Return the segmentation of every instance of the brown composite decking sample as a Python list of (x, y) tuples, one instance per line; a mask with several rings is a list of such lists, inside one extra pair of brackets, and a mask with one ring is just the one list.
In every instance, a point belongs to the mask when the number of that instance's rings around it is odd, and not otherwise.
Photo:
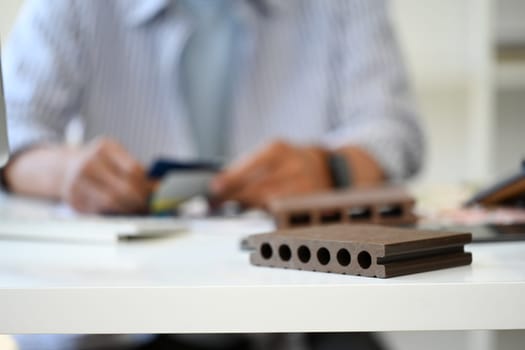
[(392, 225), (409, 225), (415, 223), (417, 219), (413, 212), (415, 201), (403, 188), (394, 186), (361, 188), (339, 191), (334, 191), (276, 199), (270, 203), (269, 209), (275, 219), (277, 227), (281, 229), (292, 227), (301, 227), (313, 225), (321, 225), (339, 223), (375, 224)]
[(464, 252), (464, 245), (472, 241), (471, 233), (459, 233), (419, 230), (370, 225), (357, 225), (339, 224), (295, 229), (279, 230), (273, 233), (260, 234), (249, 236), (247, 243), (252, 252), (249, 260), (254, 265), (367, 276), (384, 278), (402, 275), (470, 264), (472, 260), (471, 253)]
[(523, 203), (525, 202), (525, 169), (523, 172), (514, 177), (495, 185), (488, 189), (479, 193), (468, 201), (465, 205), (470, 206), (499, 207), (523, 207)]

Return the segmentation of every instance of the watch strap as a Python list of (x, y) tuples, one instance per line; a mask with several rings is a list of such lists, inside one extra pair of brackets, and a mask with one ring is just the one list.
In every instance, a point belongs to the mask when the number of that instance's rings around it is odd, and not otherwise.
[(328, 153), (328, 164), (331, 176), (333, 187), (337, 189), (349, 188), (352, 184), (352, 176), (351, 169), (346, 158), (343, 154), (337, 153)]

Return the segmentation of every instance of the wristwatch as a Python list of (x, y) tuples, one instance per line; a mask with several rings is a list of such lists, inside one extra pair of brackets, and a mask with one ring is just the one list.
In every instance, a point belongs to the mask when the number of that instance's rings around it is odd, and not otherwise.
[(352, 174), (350, 165), (347, 160), (347, 158), (342, 154), (333, 152), (329, 152), (327, 158), (328, 166), (331, 176), (332, 184), (334, 188), (339, 189), (347, 188), (351, 187), (352, 183)]

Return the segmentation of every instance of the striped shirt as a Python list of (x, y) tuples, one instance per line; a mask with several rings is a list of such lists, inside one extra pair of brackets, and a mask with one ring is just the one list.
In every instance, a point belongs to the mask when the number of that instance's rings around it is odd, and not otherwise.
[[(299, 145), (316, 144), (331, 148), (352, 145), (360, 146), (376, 158), (391, 179), (401, 179), (413, 174), (421, 167), (423, 138), (406, 75), (388, 17), (385, 0), (230, 0), (235, 2), (233, 9), (243, 22), (242, 45), (237, 61), (230, 120), (222, 129), (209, 131), (223, 133), (227, 143), (224, 156), (231, 159), (250, 153), (272, 140), (283, 139)], [(117, 139), (143, 163), (148, 164), (160, 156), (188, 159), (197, 157), (196, 142), (183, 92), (180, 87), (180, 60), (192, 28), (192, 20), (176, 0), (92, 0), (31, 0), (26, 3), (7, 43), (3, 57), (10, 143), (12, 151), (40, 142), (63, 142), (65, 129), (72, 118), (79, 117), (83, 121), (85, 141), (103, 135)]]

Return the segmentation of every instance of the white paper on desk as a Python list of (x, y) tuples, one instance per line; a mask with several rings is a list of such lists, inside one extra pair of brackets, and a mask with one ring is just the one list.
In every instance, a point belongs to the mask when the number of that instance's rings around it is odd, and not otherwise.
[(95, 243), (117, 242), (123, 240), (161, 237), (180, 233), (186, 229), (187, 225), (182, 219), (166, 218), (120, 217), (116, 218), (98, 217), (52, 218), (22, 218), (0, 217), (0, 239), (17, 239)]

